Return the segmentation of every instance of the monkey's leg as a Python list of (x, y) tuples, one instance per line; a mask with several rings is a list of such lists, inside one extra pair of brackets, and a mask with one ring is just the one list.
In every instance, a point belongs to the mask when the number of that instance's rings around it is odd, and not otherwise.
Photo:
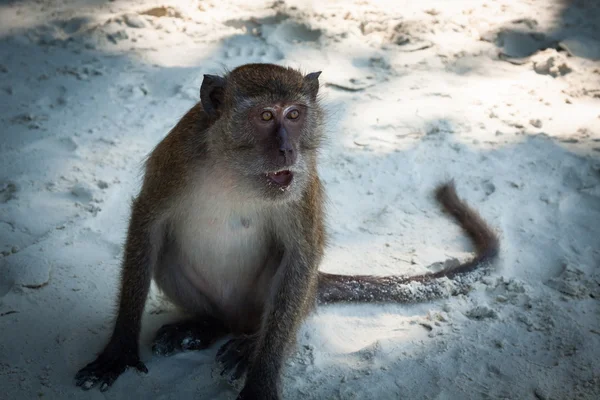
[(152, 349), (154, 354), (164, 356), (168, 356), (176, 352), (180, 351), (203, 350), (228, 333), (228, 329), (221, 321), (213, 317), (208, 316), (201, 318), (186, 320), (162, 326), (158, 331), (154, 340)]
[[(319, 259), (309, 243), (303, 243), (297, 247), (287, 250), (279, 268), (273, 280), (272, 292), (265, 306), (261, 327), (255, 340), (246, 340), (245, 345), (250, 345), (245, 385), (237, 400), (253, 399), (270, 400), (276, 400), (280, 398), (279, 392), (281, 371), (283, 361), (296, 334), (298, 328), (310, 303), (314, 302), (313, 292), (316, 286), (316, 271)], [(231, 350), (225, 349), (224, 352), (239, 351), (240, 346), (234, 346)]]
[(86, 390), (90, 389), (99, 384), (101, 392), (107, 390), (122, 373), (129, 367), (133, 367), (142, 372), (147, 373), (147, 368), (139, 359), (138, 342), (141, 324), (141, 319), (146, 299), (150, 286), (152, 272), (162, 240), (162, 227), (150, 220), (148, 210), (137, 201), (133, 206), (126, 244), (125, 257), (122, 269), (118, 315), (111, 339), (97, 359), (86, 366), (76, 374), (76, 384)]

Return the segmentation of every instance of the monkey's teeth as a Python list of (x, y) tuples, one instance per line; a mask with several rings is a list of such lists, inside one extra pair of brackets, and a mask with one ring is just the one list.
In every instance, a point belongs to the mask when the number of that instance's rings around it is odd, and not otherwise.
[(269, 184), (275, 184), (283, 188), (287, 188), (291, 183), (293, 179), (293, 172), (289, 170), (282, 170), (280, 171), (267, 173), (266, 175), (269, 180)]

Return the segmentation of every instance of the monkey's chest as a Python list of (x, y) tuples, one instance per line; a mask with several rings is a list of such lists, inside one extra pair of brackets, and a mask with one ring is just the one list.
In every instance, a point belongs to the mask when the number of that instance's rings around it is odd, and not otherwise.
[(177, 260), (168, 267), (175, 270), (171, 273), (178, 273), (188, 281), (178, 286), (188, 285), (205, 297), (223, 313), (237, 313), (241, 310), (260, 307), (269, 287), (278, 260), (271, 250), (271, 245), (265, 223), (260, 221), (259, 215), (249, 212), (245, 213), (229, 212), (203, 212), (196, 209), (196, 213), (188, 213), (186, 217), (176, 220), (172, 232), (173, 240), (170, 258)]
[(195, 268), (202, 271), (207, 270), (217, 270), (225, 273), (231, 270), (236, 270), (241, 273), (248, 272), (257, 268), (257, 261), (263, 257), (267, 250), (267, 245), (264, 232), (264, 226), (256, 222), (256, 218), (250, 215), (235, 214), (223, 216), (199, 215), (195, 217), (189, 216), (185, 221), (181, 221), (176, 233), (177, 240), (181, 245), (181, 249)]

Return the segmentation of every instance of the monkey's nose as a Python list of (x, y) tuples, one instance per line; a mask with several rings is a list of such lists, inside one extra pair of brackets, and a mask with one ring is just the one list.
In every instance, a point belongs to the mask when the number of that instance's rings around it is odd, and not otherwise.
[(279, 149), (280, 155), (286, 157), (290, 156), (293, 152), (293, 149), (289, 146), (285, 146), (287, 147), (280, 147)]
[(279, 153), (280, 155), (283, 159), (284, 165), (288, 166), (294, 164), (295, 160), (295, 154), (292, 147), (280, 147), (279, 149)]
[(279, 146), (278, 145), (279, 154), (283, 159), (285, 165), (292, 165), (295, 161), (295, 153), (291, 141), (289, 137), (286, 129), (282, 126), (281, 126), (277, 133), (277, 139)]

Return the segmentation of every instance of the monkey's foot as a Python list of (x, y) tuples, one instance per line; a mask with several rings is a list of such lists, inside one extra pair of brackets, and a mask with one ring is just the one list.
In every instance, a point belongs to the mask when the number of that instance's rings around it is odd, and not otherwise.
[(130, 367), (134, 367), (141, 372), (148, 373), (148, 368), (138, 359), (137, 351), (133, 352), (122, 350), (115, 350), (107, 349), (94, 361), (90, 363), (79, 371), (75, 377), (76, 385), (87, 391), (100, 384), (100, 391), (105, 392), (124, 371)]
[(154, 354), (162, 356), (168, 356), (180, 351), (202, 350), (207, 348), (226, 333), (224, 326), (217, 319), (212, 319), (195, 320), (191, 320), (165, 325), (159, 329), (154, 340), (152, 348)]
[(256, 339), (255, 336), (245, 335), (230, 340), (219, 349), (216, 356), (217, 368), (221, 369), (220, 375), (226, 378), (231, 385), (238, 386), (245, 375), (247, 371), (250, 358), (254, 349)]

